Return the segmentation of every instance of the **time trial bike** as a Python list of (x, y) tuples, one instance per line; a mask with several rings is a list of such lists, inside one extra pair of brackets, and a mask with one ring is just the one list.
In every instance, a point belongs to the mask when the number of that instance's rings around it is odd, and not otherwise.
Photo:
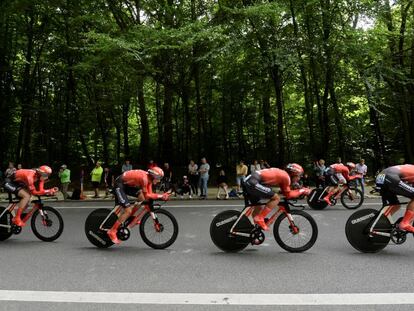
[[(236, 210), (230, 210), (224, 211), (215, 216), (210, 225), (210, 235), (213, 242), (220, 249), (227, 252), (237, 252), (242, 250), (250, 244), (255, 245), (261, 245), (265, 240), (265, 235), (261, 227), (254, 223), (253, 215), (254, 207), (259, 204), (252, 205), (247, 198), (246, 194), (244, 191), (245, 203), (245, 208), (240, 212)], [(294, 210), (289, 207), (304, 207), (301, 205), (295, 205), (293, 202), (283, 198), (280, 202), (273, 215), (265, 219), (268, 226), (274, 224), (273, 228), (273, 232), (276, 242), (285, 250), (291, 252), (303, 252), (311, 248), (317, 240), (318, 232), (318, 227), (312, 216), (302, 210)], [(263, 206), (267, 203), (258, 203)]]
[[(345, 184), (341, 186), (339, 191), (334, 195), (330, 197), (330, 200), (334, 206), (339, 199), (343, 206), (348, 209), (357, 209), (363, 204), (364, 200), (364, 196), (361, 190), (357, 188), (353, 182), (350, 182), (350, 184)], [(316, 188), (312, 190), (307, 199), (307, 203), (312, 209), (319, 210), (325, 209), (329, 205), (324, 199), (328, 194), (329, 185), (328, 187), (322, 188)]]
[[(32, 206), (28, 208), (29, 210), (24, 213), (22, 213), (21, 218), (25, 224), (31, 217), (31, 227), (34, 234), (40, 240), (47, 242), (52, 242), (60, 237), (64, 228), (64, 222), (59, 212), (51, 206), (45, 206), (40, 196), (37, 196), (38, 199), (31, 202)], [(14, 218), (14, 210), (17, 206), (19, 201), (13, 201), (5, 208), (0, 206), (0, 242), (9, 238), (14, 234), (16, 235), (22, 232), (22, 227), (12, 223), (12, 219)]]
[[(174, 243), (178, 234), (178, 224), (174, 216), (169, 212), (161, 208), (161, 204), (154, 204), (154, 200), (147, 200), (149, 201), (137, 202), (135, 203), (130, 217), (119, 227), (117, 234), (118, 239), (122, 241), (128, 240), (131, 234), (131, 229), (137, 225), (139, 225), (140, 234), (144, 242), (149, 246), (155, 249), (165, 249)], [(94, 245), (100, 248), (108, 248), (114, 244), (110, 239), (107, 234), (117, 219), (123, 207), (119, 206), (115, 206), (112, 210), (103, 208), (92, 211), (87, 218), (85, 222), (85, 233), (89, 241)]]
[[(361, 252), (368, 253), (376, 253), (383, 249), (388, 245), (390, 241), (397, 245), (403, 244), (407, 238), (407, 232), (399, 228), (399, 223), (402, 221), (403, 217), (394, 220), (392, 216), (392, 211), (393, 207), (388, 204), (384, 203), (380, 210), (370, 209), (364, 209), (357, 211), (350, 216), (346, 222), (345, 231), (348, 242), (356, 249)], [(374, 188), (373, 192), (378, 192), (378, 189)], [(399, 204), (401, 205), (409, 202), (404, 202)]]

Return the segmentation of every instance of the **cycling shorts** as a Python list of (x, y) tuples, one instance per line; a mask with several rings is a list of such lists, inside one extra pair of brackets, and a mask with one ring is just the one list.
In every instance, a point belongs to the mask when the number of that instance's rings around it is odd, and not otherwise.
[(332, 169), (331, 171), (330, 169), (326, 172), (325, 176), (325, 180), (329, 187), (330, 186), (336, 186), (340, 184), (345, 184), (347, 183), (346, 180), (342, 174), (343, 173), (334, 173)]
[(116, 205), (120, 205), (124, 207), (129, 207), (130, 203), (128, 196), (130, 196), (137, 197), (140, 190), (140, 188), (136, 187), (131, 187), (124, 184), (122, 179), (122, 175), (115, 180), (115, 184), (113, 189), (113, 193), (115, 196), (115, 203)]
[(4, 184), (3, 183), (3, 188), (9, 193), (15, 194), (17, 196), (19, 191), (23, 189), (28, 190), (25, 184), (23, 183), (17, 182), (12, 179), (8, 178), (6, 178)]
[(392, 205), (396, 204), (400, 204), (397, 195), (400, 195), (407, 198), (414, 199), (414, 187), (402, 181), (399, 175), (390, 173), (385, 174), (381, 173), (376, 176), (376, 186), (380, 189), (380, 193), (384, 204), (388, 204)]
[(272, 198), (275, 194), (272, 189), (268, 187), (261, 184), (260, 183), (260, 177), (259, 173), (255, 172), (254, 173), (247, 177), (244, 182), (244, 186), (248, 196), (248, 200), (252, 203), (250, 204), (255, 204), (259, 203), (261, 199), (266, 199), (268, 200)]

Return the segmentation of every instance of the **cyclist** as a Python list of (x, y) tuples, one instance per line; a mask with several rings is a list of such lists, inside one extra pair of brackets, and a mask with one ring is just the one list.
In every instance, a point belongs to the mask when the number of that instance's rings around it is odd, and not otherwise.
[[(32, 195), (52, 195), (59, 190), (58, 188), (44, 189), (44, 183), (48, 178), (52, 172), (52, 170), (49, 166), (43, 165), (38, 168), (34, 169), (21, 169), (16, 171), (10, 178), (6, 179), (4, 186), (5, 190), (11, 193), (16, 195), (21, 198), (19, 202), (17, 211), (15, 216), (12, 221), (16, 225), (22, 227), (26, 224), (22, 221), (21, 216), (26, 209)], [(38, 182), (38, 188), (37, 190), (34, 183)]]
[(112, 242), (116, 244), (120, 244), (120, 240), (117, 237), (118, 228), (131, 216), (133, 205), (130, 204), (127, 195), (137, 197), (138, 202), (150, 199), (160, 199), (165, 201), (169, 199), (169, 194), (165, 193), (161, 195), (152, 192), (152, 186), (160, 182), (164, 175), (164, 173), (162, 169), (158, 167), (153, 167), (147, 171), (141, 170), (134, 170), (126, 171), (115, 180), (115, 185), (113, 191), (115, 198), (115, 202), (117, 206), (123, 206), (123, 211), (118, 217), (118, 219), (107, 233)]
[(390, 213), (393, 214), (398, 211), (400, 207), (400, 203), (397, 197), (399, 195), (409, 198), (411, 200), (408, 204), (405, 214), (399, 225), (400, 229), (414, 233), (414, 228), (412, 225), (414, 218), (414, 165), (398, 165), (387, 168), (377, 175), (376, 180), (376, 185), (380, 188), (380, 192), (382, 199), (384, 205), (389, 204), (390, 206)]
[[(296, 198), (302, 195), (309, 195), (311, 189), (305, 188), (292, 190), (290, 185), (299, 181), (304, 172), (303, 168), (298, 164), (292, 163), (287, 165), (285, 170), (274, 168), (263, 169), (258, 171), (256, 171), (247, 177), (244, 182), (245, 188), (247, 192), (249, 200), (255, 207), (253, 214), (254, 220), (263, 230), (269, 230), (265, 218), (278, 204), (280, 201), (280, 196), (273, 191), (269, 186), (279, 186), (282, 194), (288, 199)], [(260, 205), (256, 205), (262, 199), (269, 199), (269, 200), (263, 209)]]
[(329, 205), (333, 205), (330, 198), (337, 193), (340, 189), (340, 185), (347, 184), (347, 182), (362, 177), (362, 175), (358, 174), (351, 176), (350, 172), (355, 169), (356, 165), (352, 162), (347, 162), (345, 165), (341, 163), (337, 163), (330, 165), (326, 171), (325, 176), (325, 180), (329, 186), (327, 190), (327, 194), (323, 200)]

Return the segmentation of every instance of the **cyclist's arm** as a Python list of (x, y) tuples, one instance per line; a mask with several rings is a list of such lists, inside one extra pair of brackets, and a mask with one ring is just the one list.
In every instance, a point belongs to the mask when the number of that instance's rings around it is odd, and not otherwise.
[(30, 181), (32, 186), (31, 188), (29, 184), (29, 188), (32, 194), (35, 195), (43, 195), (48, 193), (50, 191), (44, 189), (44, 180), (40, 180), (38, 190), (34, 185), (33, 178), (30, 178)]
[(146, 200), (152, 199), (153, 200), (161, 199), (163, 196), (163, 195), (155, 193), (152, 192), (152, 184), (147, 182), (142, 188), (142, 192)]

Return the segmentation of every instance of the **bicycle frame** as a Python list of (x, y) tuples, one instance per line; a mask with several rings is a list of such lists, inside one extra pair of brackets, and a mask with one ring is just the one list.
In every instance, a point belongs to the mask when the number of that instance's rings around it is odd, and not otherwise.
[[(39, 209), (42, 216), (43, 216), (43, 212), (42, 210), (43, 204), (39, 196), (38, 199), (33, 201), (32, 202), (28, 204), (28, 208), (32, 203), (32, 208), (26, 213), (25, 213), (23, 218), (22, 220), (23, 222), (27, 222), (33, 214), (35, 211)], [(0, 219), (8, 210), (13, 216), (14, 217), (15, 216), (13, 212), (19, 202), (11, 202), (5, 210), (0, 214)], [(13, 225), (4, 225), (0, 224), (0, 227), (9, 228), (13, 227), (11, 226)]]
[[(334, 197), (336, 199), (334, 200), (338, 200), (341, 197), (342, 193), (351, 188), (349, 186), (348, 184), (341, 185), (343, 186), (338, 185), (339, 188), (340, 186), (340, 191), (337, 192)], [(331, 186), (326, 186), (318, 198), (319, 201), (323, 200), (324, 197), (327, 191)]]
[[(267, 203), (262, 203), (257, 205), (252, 205), (250, 204), (245, 207), (240, 215), (235, 222), (230, 230), (230, 233), (236, 235), (246, 237), (250, 237), (250, 233), (246, 233), (240, 232), (235, 231), (235, 228), (244, 215), (249, 219), (250, 222), (254, 227), (255, 223), (253, 217), (253, 211), (256, 206), (263, 206)], [(286, 214), (290, 224), (292, 228), (296, 228), (293, 218), (290, 213), (290, 210), (288, 206), (288, 203), (284, 201), (285, 202), (279, 202), (278, 207), (275, 212), (268, 220), (266, 223), (270, 227), (282, 213)]]
[[(133, 220), (129, 222), (128, 226), (126, 227), (130, 229), (141, 223), (141, 220), (144, 215), (148, 212), (149, 212), (152, 218), (156, 223), (158, 219), (153, 211), (153, 207), (156, 206), (160, 206), (160, 204), (155, 204), (151, 201), (144, 201), (142, 202), (138, 202), (134, 203), (134, 206), (131, 213), (130, 217), (133, 217)], [(114, 214), (118, 217), (121, 212), (123, 208), (122, 206), (115, 206), (113, 209), (103, 221), (98, 228), (103, 231), (108, 231), (111, 229), (109, 228), (104, 228), (106, 221), (110, 218), (112, 214)], [(135, 214), (138, 212), (137, 216)]]
[[(369, 234), (372, 238), (373, 235), (378, 235), (387, 237), (391, 237), (391, 233), (388, 233), (374, 230), (375, 225), (377, 224), (382, 215), (384, 215), (389, 220), (391, 224), (394, 224), (395, 222), (391, 214), (393, 207), (393, 206), (388, 204), (387, 205), (383, 205), (383, 206), (377, 216), (374, 220), (369, 230)], [(398, 205), (406, 204), (409, 202), (403, 202)]]

